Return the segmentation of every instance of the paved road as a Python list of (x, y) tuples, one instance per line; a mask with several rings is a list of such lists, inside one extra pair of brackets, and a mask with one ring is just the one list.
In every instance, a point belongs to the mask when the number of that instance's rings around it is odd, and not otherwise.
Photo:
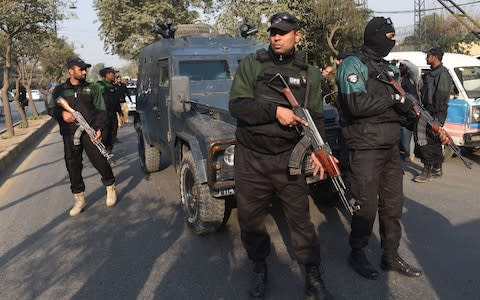
[[(173, 168), (165, 166), (162, 171), (148, 175), (141, 172), (136, 151), (136, 136), (131, 125), (119, 130), (121, 142), (114, 150), (116, 161), (115, 171), (117, 178), (120, 201), (114, 208), (107, 208), (104, 203), (105, 192), (96, 171), (85, 161), (88, 209), (77, 218), (68, 218), (68, 211), (73, 203), (63, 159), (62, 144), (57, 127), (16, 167), (0, 175), (0, 299), (246, 299), (246, 290), (249, 284), (250, 266), (240, 242), (235, 209), (224, 231), (202, 237), (194, 235), (185, 224), (179, 202), (177, 177)], [(480, 281), (477, 270), (480, 258), (478, 233), (480, 229), (479, 193), (480, 157), (472, 155), (476, 162), (473, 170), (467, 171), (457, 159), (445, 164), (445, 175), (442, 179), (426, 184), (414, 184), (411, 179), (419, 166), (409, 165), (405, 177), (406, 197), (403, 222), (404, 234), (400, 251), (408, 260), (424, 269), (427, 275), (419, 279), (406, 278), (394, 273), (382, 273), (379, 280), (371, 281), (361, 278), (350, 270), (346, 263), (348, 225), (343, 215), (334, 208), (318, 206), (312, 201), (311, 213), (322, 241), (321, 251), (327, 286), (337, 299), (479, 299)], [(275, 204), (267, 223), (272, 236), (273, 251), (269, 260), (270, 282), (267, 299), (303, 299), (303, 275), (296, 262), (291, 260), (291, 249), (285, 223), (282, 219), (278, 208)], [(379, 256), (378, 235), (374, 235), (369, 248), (369, 256), (376, 262)]]
[[(17, 122), (21, 120), (16, 108), (14, 102), (10, 102), (10, 108), (12, 113), (13, 123)], [(37, 109), (39, 113), (45, 110), (45, 104), (43, 100), (41, 101), (36, 101), (34, 102)], [(5, 116), (2, 114), (0, 114), (0, 131), (1, 131), (6, 128), (5, 127)], [(27, 105), (26, 109), (27, 117), (31, 116), (31, 110)]]

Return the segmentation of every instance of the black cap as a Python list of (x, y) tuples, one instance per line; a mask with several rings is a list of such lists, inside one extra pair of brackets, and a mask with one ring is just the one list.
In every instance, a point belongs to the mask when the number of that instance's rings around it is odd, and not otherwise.
[(102, 77), (104, 77), (107, 75), (105, 74), (111, 73), (115, 73), (119, 72), (111, 67), (106, 67), (104, 68), (99, 71), (99, 75)]
[(69, 69), (73, 67), (73, 66), (77, 66), (81, 68), (82, 69), (90, 68), (91, 66), (91, 64), (88, 64), (86, 63), (81, 59), (77, 57), (76, 57), (67, 61), (67, 68)]
[(442, 60), (444, 54), (443, 50), (439, 47), (436, 47), (432, 48), (427, 51), (425, 51), (425, 53), (437, 56), (440, 59), (438, 60)]
[(284, 12), (280, 12), (275, 14), (271, 16), (270, 21), (271, 24), (267, 31), (269, 31), (273, 29), (276, 29), (284, 32), (288, 32), (292, 30), (296, 30), (300, 29), (300, 25), (298, 19), (292, 15), (288, 13)]

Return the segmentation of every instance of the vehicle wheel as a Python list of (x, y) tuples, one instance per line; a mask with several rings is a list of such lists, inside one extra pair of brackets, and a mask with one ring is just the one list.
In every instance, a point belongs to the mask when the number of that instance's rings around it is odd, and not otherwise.
[(145, 139), (143, 134), (144, 133), (140, 131), (138, 135), (138, 150), (141, 166), (144, 171), (148, 173), (158, 171), (160, 168), (160, 151), (154, 147), (149, 145), (145, 143)]
[(180, 167), (180, 174), (179, 172), (180, 185), (181, 203), (184, 211), (187, 224), (192, 227), (196, 234), (205, 234), (216, 231), (223, 225), (225, 213), (225, 200), (211, 197), (209, 192), (209, 188), (207, 184), (200, 184), (194, 160), (190, 151), (187, 151), (184, 155)]
[(141, 130), (140, 129), (141, 125), (140, 118), (137, 112), (133, 112), (132, 115), (133, 113), (133, 122), (134, 128), (138, 135), (139, 133), (140, 135)]

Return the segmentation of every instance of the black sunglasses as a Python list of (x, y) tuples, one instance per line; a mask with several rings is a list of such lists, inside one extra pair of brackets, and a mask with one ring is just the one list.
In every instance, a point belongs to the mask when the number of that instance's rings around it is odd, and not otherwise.
[(288, 14), (284, 13), (276, 13), (278, 14), (274, 14), (270, 19), (270, 23), (273, 24), (279, 23), (283, 21), (294, 24), (297, 24), (298, 26), (298, 20), (297, 20), (292, 16)]
[(388, 18), (385, 18), (385, 23), (388, 25), (392, 25), (393, 23), (390, 17), (386, 17)]

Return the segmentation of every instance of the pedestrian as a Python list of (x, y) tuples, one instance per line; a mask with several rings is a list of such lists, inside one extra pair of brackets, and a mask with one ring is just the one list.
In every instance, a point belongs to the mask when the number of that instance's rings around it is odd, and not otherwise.
[[(128, 105), (125, 98), (128, 97), (129, 101), (132, 102), (132, 100), (128, 91), (128, 89), (126, 85), (122, 80), (121, 76), (118, 73), (115, 77), (115, 80), (114, 84), (117, 96), (119, 100), (123, 116), (123, 118), (118, 114), (118, 125), (120, 126), (123, 124), (128, 123)], [(116, 140), (118, 143), (118, 138)], [(122, 119), (123, 119), (123, 123), (122, 124)]]
[[(285, 77), (300, 104), (308, 107), (315, 121), (311, 126), (316, 126), (323, 134), (323, 109), (321, 85), (322, 77), (319, 69), (306, 63), (306, 52), (294, 49), (302, 37), (299, 21), (289, 13), (276, 13), (270, 18), (269, 37), (270, 46), (242, 59), (236, 72), (231, 90), (229, 107), (231, 115), (237, 119), (235, 161), (235, 178), (238, 219), (241, 230), (241, 239), (249, 258), (253, 263), (253, 284), (249, 292), (251, 298), (264, 298), (267, 281), (267, 266), (266, 259), (270, 252), (270, 238), (264, 223), (268, 207), (275, 196), (281, 202), (289, 227), (294, 249), (298, 262), (306, 267), (306, 293), (322, 300), (327, 292), (319, 270), (320, 258), (319, 241), (309, 213), (308, 191), (304, 174), (292, 176), (288, 174), (288, 162), (293, 149), (300, 138), (297, 131), (297, 125), (306, 122), (296, 116), (284, 96), (268, 86), (267, 82), (279, 73)], [(323, 177), (323, 168), (315, 162), (320, 171)]]
[[(419, 72), (418, 68), (414, 64), (407, 60), (401, 60), (399, 63), (400, 74), (401, 78), (401, 87), (408, 93), (412, 95), (417, 99), (420, 99), (419, 90), (418, 91)], [(400, 148), (401, 158), (405, 161), (412, 161), (412, 157), (411, 145), (413, 133), (417, 118), (414, 112), (410, 111), (405, 124), (401, 128), (401, 137)]]
[[(423, 75), (422, 97), (421, 101), (426, 110), (429, 112), (436, 122), (443, 126), (447, 116), (448, 103), (453, 86), (453, 81), (447, 69), (442, 65), (443, 51), (440, 47), (436, 47), (427, 51), (426, 62), (432, 68)], [(415, 182), (425, 183), (433, 178), (440, 178), (443, 174), (442, 169), (443, 157), (442, 144), (438, 136), (430, 130), (424, 131), (424, 129), (419, 129), (427, 126), (417, 126), (416, 141), (421, 159), (424, 166), (422, 172), (414, 178)]]
[(25, 112), (25, 109), (28, 105), (29, 104), (27, 94), (26, 88), (21, 84), (20, 83), (19, 90), (19, 102), (21, 106), (21, 107)]
[[(82, 175), (83, 166), (82, 161), (83, 151), (84, 149), (90, 161), (100, 174), (102, 182), (106, 188), (106, 205), (110, 207), (116, 204), (117, 198), (115, 188), (115, 178), (111, 167), (105, 158), (94, 144), (101, 139), (102, 132), (105, 128), (106, 113), (103, 95), (98, 93), (91, 84), (86, 82), (87, 69), (92, 66), (79, 58), (68, 59), (67, 65), (69, 77), (63, 84), (60, 84), (55, 87), (48, 103), (49, 114), (55, 118), (58, 122), (64, 145), (64, 157), (71, 185), (70, 188), (73, 194), (75, 203), (69, 213), (71, 217), (76, 216), (82, 212), (86, 205), (85, 196), (85, 186)], [(90, 126), (97, 132), (93, 141), (85, 131), (82, 132), (73, 115), (59, 107), (56, 102), (59, 97), (64, 98), (73, 109), (81, 113)], [(79, 132), (81, 135), (78, 139)]]
[(383, 59), (395, 45), (395, 31), (390, 18), (375, 17), (367, 23), (364, 32), (364, 45), (343, 59), (337, 70), (338, 102), (342, 118), (342, 132), (349, 151), (349, 162), (348, 179), (350, 183), (352, 196), (361, 208), (352, 215), (349, 243), (351, 248), (349, 264), (361, 276), (373, 280), (378, 278), (379, 274), (377, 270), (369, 261), (364, 250), (367, 246), (372, 233), (372, 229), (378, 210), (382, 251), (381, 267), (385, 270), (394, 270), (408, 276), (417, 277), (422, 276), (422, 271), (409, 265), (398, 253), (401, 231), (400, 221), (404, 199), (403, 190), (403, 173), (399, 149), (401, 124), (415, 103), (397, 94), (390, 85), (377, 79), (386, 73), (399, 79), (399, 69)]
[(98, 81), (95, 85), (96, 89), (102, 94), (105, 102), (107, 115), (106, 122), (106, 126), (103, 141), (108, 152), (111, 153), (114, 145), (117, 134), (118, 128), (118, 123), (117, 114), (120, 115), (120, 121), (123, 125), (123, 112), (122, 112), (119, 99), (115, 90), (115, 86), (113, 85), (117, 71), (111, 67), (107, 67), (100, 70), (99, 73), (102, 79)]

